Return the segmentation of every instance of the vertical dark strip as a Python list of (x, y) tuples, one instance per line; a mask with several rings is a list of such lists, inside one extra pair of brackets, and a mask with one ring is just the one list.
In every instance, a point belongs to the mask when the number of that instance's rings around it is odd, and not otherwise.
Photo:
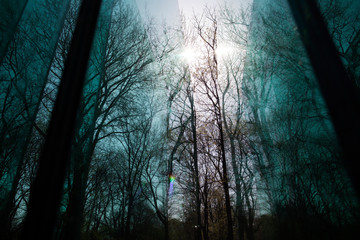
[(71, 143), (75, 126), (76, 115), (79, 105), (82, 93), (86, 71), (98, 16), (101, 3), (101, 0), (83, 0), (80, 10), (74, 34), (72, 40), (69, 53), (65, 64), (62, 78), (44, 146), (40, 159), (38, 172), (31, 189), (28, 212), (22, 234), (20, 239), (51, 239), (53, 232), (61, 199), (66, 169), (70, 161)]
[(340, 59), (339, 55), (327, 29), (326, 25), (316, 4), (316, 0), (288, 0), (299, 31), (313, 67), (316, 76), (334, 126), (342, 152), (344, 161), (344, 165), (348, 173), (359, 196), (360, 196), (360, 176), (359, 172), (360, 150), (360, 90), (356, 87), (355, 83), (350, 80)]

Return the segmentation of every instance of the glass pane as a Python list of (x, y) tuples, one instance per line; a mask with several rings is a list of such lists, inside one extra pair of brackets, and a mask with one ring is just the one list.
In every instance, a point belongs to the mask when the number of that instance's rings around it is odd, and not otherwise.
[(9, 43), (13, 36), (20, 18), (25, 7), (27, 3), (27, 0), (21, 0), (16, 2), (9, 0), (2, 0), (0, 6), (0, 59), (0, 63), (1, 63), (6, 52)]
[(360, 62), (359, 57), (360, 35), (360, 18), (358, 13), (360, 9), (360, 5), (358, 1), (350, 0), (328, 0), (322, 2), (319, 6), (325, 20), (329, 29), (329, 32), (336, 46), (343, 61), (343, 63), (351, 79), (355, 82), (358, 87), (360, 87)]
[[(293, 238), (296, 231), (297, 238), (302, 239), (312, 238), (317, 239), (341, 238), (345, 236), (356, 236), (354, 227), (357, 223), (358, 213), (347, 209), (358, 209), (358, 200), (343, 166), (340, 151), (330, 118), (320, 92), (315, 75), (286, 1), (275, 1), (270, 4), (266, 1), (254, 1), (252, 21), (252, 27), (250, 31), (250, 57), (245, 64), (244, 90), (249, 102), (250, 116), (257, 133), (253, 140), (258, 147), (257, 161), (255, 166), (262, 182), (256, 185), (257, 192), (264, 203), (268, 205), (268, 212), (262, 216), (262, 221), (269, 223), (275, 232), (266, 230), (261, 234), (271, 234), (276, 239), (282, 239)], [(337, 26), (338, 30), (329, 29), (331, 33), (337, 32), (356, 31), (358, 23), (350, 20), (351, 15), (344, 15), (348, 8), (341, 8), (335, 7), (326, 14), (333, 15), (332, 23)], [(321, 1), (320, 6), (337, 4), (344, 4), (339, 1)], [(344, 22), (351, 23), (347, 26)]]
[[(0, 126), (0, 162), (1, 166), (0, 179), (0, 203), (1, 226), (6, 228), (10, 226), (6, 222), (14, 216), (14, 201), (24, 161), (23, 162), (27, 144), (29, 142), (31, 133), (47, 79), (57, 42), (63, 24), (69, 1), (52, 1), (28, 1), (28, 2), (23, 12), (14, 13), (13, 18), (8, 18), (6, 14), (1, 16), (10, 22), (7, 29), (7, 34), (1, 35), (8, 38), (3, 41), (9, 41), (8, 45), (4, 42), (5, 55), (0, 68), (0, 87), (1, 91), (0, 100), (1, 121)], [(18, 22), (16, 18), (21, 18)], [(13, 6), (14, 10), (18, 7)]]
[[(185, 239), (238, 239), (242, 240), (271, 239), (351, 239), (357, 236), (360, 213), (358, 198), (342, 162), (343, 158), (329, 113), (319, 88), (317, 79), (286, 0), (232, 0), (225, 1), (151, 0), (103, 0), (89, 61), (71, 149), (71, 161), (66, 176), (60, 209), (54, 229), (54, 239), (160, 239), (168, 240)], [(0, 69), (1, 103), (0, 143), (1, 179), (0, 202), (4, 232), (14, 237), (21, 230), (28, 204), (29, 190), (36, 174), (37, 164), (71, 42), (81, 1), (41, 1), (29, 0), (23, 13), (19, 6), (19, 17), (3, 15), (0, 19), (15, 24), (0, 29), (6, 38), (1, 39), (1, 49), (7, 49)], [(357, 13), (360, 6), (356, 1), (325, 0), (317, 2), (350, 78), (359, 85), (359, 38), (360, 20)]]
[(90, 163), (97, 141), (95, 134), (95, 125), (99, 117), (99, 90), (102, 83), (105, 82), (105, 75), (104, 68), (105, 64), (109, 33), (111, 24), (111, 18), (114, 5), (114, 1), (111, 0), (103, 1), (97, 26), (86, 76), (84, 89), (80, 106), (77, 117), (76, 130), (72, 147), (71, 160), (68, 182), (65, 190), (68, 194), (63, 201), (68, 201), (63, 213), (66, 217), (63, 222), (63, 230), (59, 234), (66, 239), (76, 239), (80, 238), (81, 220), (83, 214), (78, 214), (84, 210), (85, 193), (89, 172)]

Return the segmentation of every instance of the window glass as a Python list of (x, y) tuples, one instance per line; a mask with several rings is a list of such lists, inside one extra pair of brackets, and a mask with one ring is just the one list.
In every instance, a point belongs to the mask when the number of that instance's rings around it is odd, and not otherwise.
[(25, 163), (26, 147), (30, 140), (39, 106), (44, 95), (44, 89), (57, 43), (64, 21), (66, 12), (70, 1), (26, 1), (19, 1), (19, 5), (9, 1), (2, 1), (1, 11), (6, 13), (0, 15), (6, 20), (1, 22), (1, 42), (2, 62), (0, 66), (0, 110), (1, 114), (0, 133), (0, 209), (1, 227), (7, 228), (9, 221), (14, 215), (14, 203), (23, 170)]
[[(351, 239), (357, 236), (360, 210), (357, 195), (343, 163), (344, 158), (331, 117), (297, 25), (286, 0), (200, 1), (176, 0), (103, 0), (96, 26), (72, 141), (59, 209), (52, 239), (230, 239)], [(17, 2), (16, 8), (12, 1), (1, 1), (0, 14), (0, 209), (0, 238), (15, 239), (21, 233), (29, 205), (29, 200), (56, 98), (76, 26), (80, 7), (86, 1), (29, 0)], [(359, 87), (360, 4), (350, 0), (324, 0), (317, 3), (349, 78)]]

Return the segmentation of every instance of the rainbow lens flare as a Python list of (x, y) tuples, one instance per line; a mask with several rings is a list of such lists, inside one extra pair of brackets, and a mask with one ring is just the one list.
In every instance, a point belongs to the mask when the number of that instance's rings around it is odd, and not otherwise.
[(169, 192), (168, 190), (169, 197), (172, 197), (173, 191), (173, 187), (175, 179), (175, 176), (171, 174), (169, 176), (169, 183), (170, 181), (169, 186)]
[(170, 173), (169, 178), (170, 183), (175, 181), (175, 176), (171, 174)]

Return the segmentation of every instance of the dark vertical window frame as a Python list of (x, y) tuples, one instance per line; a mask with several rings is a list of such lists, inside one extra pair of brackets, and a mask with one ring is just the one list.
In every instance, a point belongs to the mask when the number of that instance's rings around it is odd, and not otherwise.
[(20, 239), (51, 239), (61, 199), (66, 169), (70, 160), (71, 144), (75, 126), (76, 116), (82, 93), (84, 80), (98, 16), (102, 0), (83, 0), (80, 10), (74, 34), (72, 40), (69, 53), (66, 60), (61, 82), (55, 104), (45, 142), (39, 162), (39, 168), (35, 179), (31, 189), (28, 212), (22, 234)]
[(317, 6), (315, 0), (288, 0), (291, 9), (303, 42), (308, 54), (318, 81), (321, 92), (327, 105), (342, 152), (344, 161), (344, 165), (359, 197), (360, 195), (360, 179), (358, 163), (360, 159), (360, 89), (356, 87), (355, 83), (350, 80), (340, 59), (339, 55), (327, 29), (327, 27)]

